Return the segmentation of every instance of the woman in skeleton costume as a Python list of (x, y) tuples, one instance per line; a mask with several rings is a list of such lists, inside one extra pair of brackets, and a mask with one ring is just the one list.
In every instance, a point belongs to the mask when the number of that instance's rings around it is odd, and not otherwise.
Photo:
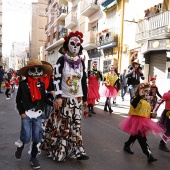
[(96, 112), (94, 112), (93, 105), (94, 107), (95, 101), (96, 99), (100, 99), (99, 90), (99, 80), (102, 80), (102, 74), (101, 72), (97, 70), (97, 60), (93, 60), (92, 63), (92, 69), (88, 71), (88, 103), (89, 113), (89, 117), (93, 116), (92, 115), (92, 114), (96, 114)]
[(14, 143), (17, 145), (17, 151), (15, 152), (15, 156), (18, 161), (21, 157), (23, 149), (25, 144), (29, 143), (32, 135), (32, 145), (30, 153), (31, 153), (30, 163), (34, 169), (39, 169), (40, 165), (37, 159), (38, 151), (38, 144), (41, 142), (42, 132), (41, 126), (42, 122), (42, 113), (44, 109), (44, 103), (46, 103), (52, 106), (53, 106), (53, 102), (52, 102), (46, 98), (45, 91), (45, 87), (48, 86), (49, 82), (48, 81), (44, 81), (43, 77), (45, 74), (50, 75), (51, 75), (53, 71), (51, 67), (49, 65), (43, 64), (42, 63), (42, 62), (37, 59), (30, 59), (27, 66), (24, 67), (19, 70), (19, 74), (26, 77), (26, 79), (21, 81), (20, 80), (19, 87), (17, 92), (16, 101), (16, 106), (21, 117), (21, 125), (20, 138), (21, 139)]
[(85, 160), (89, 159), (84, 150), (82, 138), (81, 123), (82, 110), (82, 106), (87, 107), (87, 87), (85, 67), (84, 62), (79, 55), (82, 53), (82, 48), (81, 44), (83, 41), (83, 34), (78, 31), (74, 32), (71, 32), (68, 36), (64, 37), (65, 41), (62, 48), (58, 51), (63, 54), (58, 60), (55, 66), (54, 81), (55, 88), (56, 86), (55, 95), (56, 95), (54, 104), (55, 110), (51, 114), (47, 122), (45, 131), (43, 135), (43, 139), (41, 145), (41, 149), (46, 150), (47, 152), (47, 156), (52, 158), (54, 160), (60, 161), (64, 161), (68, 157), (75, 158), (78, 160)]

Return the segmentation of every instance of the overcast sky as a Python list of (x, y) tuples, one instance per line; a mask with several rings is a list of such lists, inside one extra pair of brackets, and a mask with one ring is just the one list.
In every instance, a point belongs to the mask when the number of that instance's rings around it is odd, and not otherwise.
[(32, 2), (36, 2), (39, 0), (2, 0), (3, 5), (2, 6), (2, 12), (3, 12), (2, 16), (2, 20), (3, 24), (2, 29), (3, 39), (2, 37), (3, 46), (2, 51), (3, 49), (3, 55), (6, 56), (10, 54), (10, 50), (12, 49), (12, 43), (15, 42), (26, 42), (28, 43), (29, 38), (30, 20), (31, 8), (31, 4)]

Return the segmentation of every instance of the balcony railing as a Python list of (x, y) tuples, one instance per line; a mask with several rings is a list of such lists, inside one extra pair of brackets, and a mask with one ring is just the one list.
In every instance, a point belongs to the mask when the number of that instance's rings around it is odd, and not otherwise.
[(106, 29), (101, 32), (100, 31), (97, 35), (97, 46), (99, 47), (104, 46), (110, 44), (114, 46), (117, 46), (118, 40), (118, 36), (115, 32), (115, 28), (109, 28), (111, 29)]
[(68, 29), (63, 27), (61, 31), (59, 31), (58, 36), (58, 38), (63, 38), (63, 37), (68, 35)]
[(86, 32), (85, 31), (83, 38), (84, 36), (83, 40), (84, 40), (82, 45), (85, 50), (89, 50), (97, 47), (96, 44), (96, 33), (98, 32), (91, 30)]
[(137, 26), (136, 37), (136, 42), (139, 43), (144, 42), (144, 41), (153, 39), (158, 38), (163, 38), (170, 37), (170, 11), (165, 11), (149, 18), (147, 18), (143, 20), (138, 22)]
[(88, 0), (83, 0), (82, 4), (81, 15), (86, 16), (87, 16), (87, 17), (91, 15), (97, 11), (99, 10), (100, 6), (101, 5), (97, 2), (100, 0), (90, 0), (86, 1)]
[(65, 18), (65, 27), (69, 29), (70, 29), (76, 26), (77, 24), (77, 13), (73, 11), (72, 11), (69, 13), (68, 14)]
[(59, 10), (59, 15), (57, 19), (60, 20), (58, 19), (63, 20), (64, 20), (68, 12), (68, 7), (64, 5), (62, 5)]

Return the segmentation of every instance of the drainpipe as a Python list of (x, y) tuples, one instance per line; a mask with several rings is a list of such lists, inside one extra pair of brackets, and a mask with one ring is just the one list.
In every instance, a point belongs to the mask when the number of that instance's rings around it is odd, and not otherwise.
[(122, 54), (123, 40), (124, 26), (124, 0), (121, 0), (121, 9), (120, 7), (121, 13), (121, 17), (120, 32), (119, 47), (118, 62), (118, 73), (121, 73), (121, 68), (122, 58)]

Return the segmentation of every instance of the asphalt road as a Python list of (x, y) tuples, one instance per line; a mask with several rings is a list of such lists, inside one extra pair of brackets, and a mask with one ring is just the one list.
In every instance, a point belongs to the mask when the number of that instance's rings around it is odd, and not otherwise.
[[(132, 149), (134, 151), (134, 155), (130, 155), (122, 150), (125, 141), (130, 137), (119, 129), (118, 125), (123, 119), (127, 114), (129, 107), (129, 96), (126, 96), (124, 103), (120, 99), (120, 97), (117, 98), (117, 104), (112, 107), (114, 111), (111, 115), (108, 113), (103, 111), (103, 104), (104, 99), (100, 100), (99, 104), (96, 105), (95, 110), (98, 113), (87, 119), (82, 119), (82, 125), (84, 146), (87, 153), (90, 159), (86, 161), (78, 161), (74, 159), (68, 159), (64, 162), (60, 162), (54, 161), (50, 158), (45, 158), (45, 152), (38, 156), (41, 166), (41, 170), (58, 170), (56, 169), (65, 170), (133, 170), (152, 170), (169, 169), (170, 157), (170, 153), (166, 153), (158, 149), (160, 138), (155, 138), (153, 134), (149, 134), (148, 139), (148, 143), (150, 146), (153, 153), (154, 157), (158, 158), (158, 161), (150, 164), (148, 164), (146, 156), (143, 154), (138, 142), (135, 143)], [(23, 152), (21, 160), (17, 161), (14, 156), (14, 152), (16, 151), (16, 147), (13, 143), (19, 138), (20, 124), (20, 117), (17, 112), (15, 108), (15, 92), (14, 95), (10, 100), (6, 100), (5, 94), (0, 94), (0, 170), (27, 170), (32, 169), (29, 163), (29, 159), (28, 150), (29, 146), (27, 144)], [(170, 148), (170, 144), (166, 145)]]

